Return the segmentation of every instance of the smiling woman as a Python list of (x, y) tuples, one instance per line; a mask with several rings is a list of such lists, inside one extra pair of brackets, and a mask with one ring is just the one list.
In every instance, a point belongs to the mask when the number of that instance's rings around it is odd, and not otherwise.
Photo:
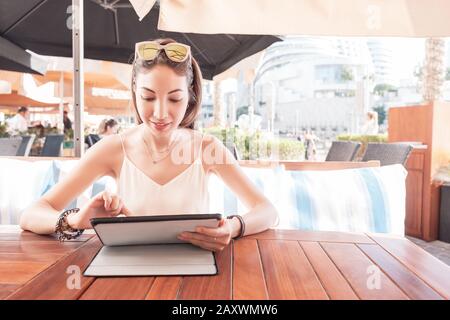
[[(188, 46), (168, 39), (136, 43), (136, 52), (132, 70), (132, 97), (138, 125), (120, 134), (106, 137), (92, 147), (79, 162), (76, 168), (35, 203), (25, 210), (21, 218), (21, 228), (46, 235), (55, 232), (63, 239), (69, 239), (79, 234), (79, 230), (91, 228), (90, 219), (96, 217), (109, 217), (123, 214), (129, 216), (181, 214), (209, 214), (208, 178), (212, 173), (222, 179), (225, 183), (250, 210), (243, 216), (231, 216), (222, 220), (216, 228), (199, 227), (195, 232), (183, 232), (178, 238), (208, 250), (219, 251), (226, 247), (232, 239), (266, 230), (276, 223), (278, 214), (275, 208), (242, 171), (232, 154), (218, 139), (195, 130), (195, 121), (201, 110), (201, 72)], [(104, 191), (93, 198), (84, 207), (69, 211), (64, 211), (68, 204), (97, 179), (108, 174), (117, 181), (117, 194)]]

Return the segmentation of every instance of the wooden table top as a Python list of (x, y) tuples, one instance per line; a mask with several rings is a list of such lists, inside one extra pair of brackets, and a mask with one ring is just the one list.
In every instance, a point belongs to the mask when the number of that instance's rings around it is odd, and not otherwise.
[(60, 243), (52, 236), (41, 236), (22, 231), (16, 226), (0, 226), (0, 299), (443, 299), (450, 299), (450, 267), (428, 253), (405, 238), (374, 234), (364, 234), (333, 232), (316, 232), (292, 230), (270, 230), (238, 240), (216, 255), (220, 274), (213, 276), (114, 277), (110, 278), (81, 277), (78, 289), (68, 285), (72, 270), (69, 266), (78, 266), (82, 273), (102, 245), (95, 235), (84, 235), (75, 241)]

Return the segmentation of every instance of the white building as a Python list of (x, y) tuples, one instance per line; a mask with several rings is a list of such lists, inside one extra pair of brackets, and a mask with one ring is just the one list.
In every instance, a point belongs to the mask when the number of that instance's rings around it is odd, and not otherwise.
[(263, 60), (257, 71), (255, 82), (255, 111), (263, 116), (263, 128), (272, 129), (279, 131), (292, 131), (297, 132), (312, 128), (319, 135), (331, 137), (339, 133), (350, 132), (356, 132), (365, 114), (369, 109), (369, 94), (372, 88), (370, 84), (370, 75), (374, 73), (370, 52), (365, 41), (358, 39), (290, 37), (284, 41), (276, 43), (267, 49)]
[(386, 84), (395, 85), (396, 83), (393, 74), (393, 56), (392, 49), (385, 45), (384, 41), (377, 39), (371, 39), (367, 41), (367, 45), (370, 51), (374, 68), (374, 80), (375, 84)]

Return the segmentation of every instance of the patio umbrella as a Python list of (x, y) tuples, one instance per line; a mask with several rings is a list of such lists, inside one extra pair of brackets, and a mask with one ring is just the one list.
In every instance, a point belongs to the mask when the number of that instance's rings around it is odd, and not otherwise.
[(20, 94), (15, 91), (11, 92), (13, 93), (7, 94), (0, 94), (0, 106), (18, 107), (22, 106), (33, 107), (59, 107), (59, 103), (48, 103), (40, 101), (35, 100), (26, 96)]
[[(188, 44), (192, 47), (193, 55), (198, 61), (205, 79), (211, 79), (215, 75), (224, 71), (242, 59), (264, 49), (280, 39), (274, 36), (262, 35), (236, 35), (218, 34), (210, 35), (160, 31), (157, 27), (159, 15), (159, 5), (155, 6), (141, 22), (128, 0), (89, 1), (85, 0), (84, 5), (84, 57), (87, 58), (129, 63), (134, 53), (134, 44), (139, 41), (155, 38), (169, 37), (181, 42)], [(71, 0), (1, 0), (0, 5), (0, 35), (23, 48), (29, 49), (39, 54), (72, 57), (72, 32), (69, 28), (73, 10)]]
[[(277, 1), (241, 0), (214, 1), (210, 0), (160, 0), (160, 17), (158, 26), (159, 30), (210, 33), (299, 35), (322, 36), (390, 36), (413, 37), (450, 37), (450, 2), (446, 0), (303, 0), (281, 0)], [(139, 17), (145, 19), (149, 10), (149, 4), (155, 0), (131, 0)]]
[(32, 55), (28, 52), (6, 39), (0, 37), (0, 70), (14, 71), (21, 72), (37, 74), (41, 74), (45, 73), (46, 69), (47, 62), (44, 60), (39, 58)]
[[(111, 75), (97, 73), (85, 72), (84, 74), (85, 86), (89, 86), (99, 88), (104, 88), (122, 90), (127, 90), (128, 88)], [(64, 83), (72, 83), (74, 77), (72, 72), (66, 71), (46, 71), (45, 75), (39, 76), (41, 75), (32, 76), (36, 81), (41, 84), (49, 82), (58, 82), (63, 78)]]

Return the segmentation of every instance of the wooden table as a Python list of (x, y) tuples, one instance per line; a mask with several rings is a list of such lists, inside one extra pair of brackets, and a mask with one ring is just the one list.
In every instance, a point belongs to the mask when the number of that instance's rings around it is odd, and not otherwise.
[(21, 231), (17, 226), (0, 226), (0, 299), (450, 299), (450, 268), (405, 238), (380, 235), (331, 232), (313, 232), (290, 230), (271, 230), (236, 241), (216, 256), (220, 273), (216, 276), (128, 277), (106, 278), (81, 277), (79, 289), (67, 287), (68, 279), (73, 273), (68, 267), (77, 266), (83, 271), (101, 246), (97, 236), (84, 235), (79, 240), (61, 243), (51, 236), (41, 236)]

